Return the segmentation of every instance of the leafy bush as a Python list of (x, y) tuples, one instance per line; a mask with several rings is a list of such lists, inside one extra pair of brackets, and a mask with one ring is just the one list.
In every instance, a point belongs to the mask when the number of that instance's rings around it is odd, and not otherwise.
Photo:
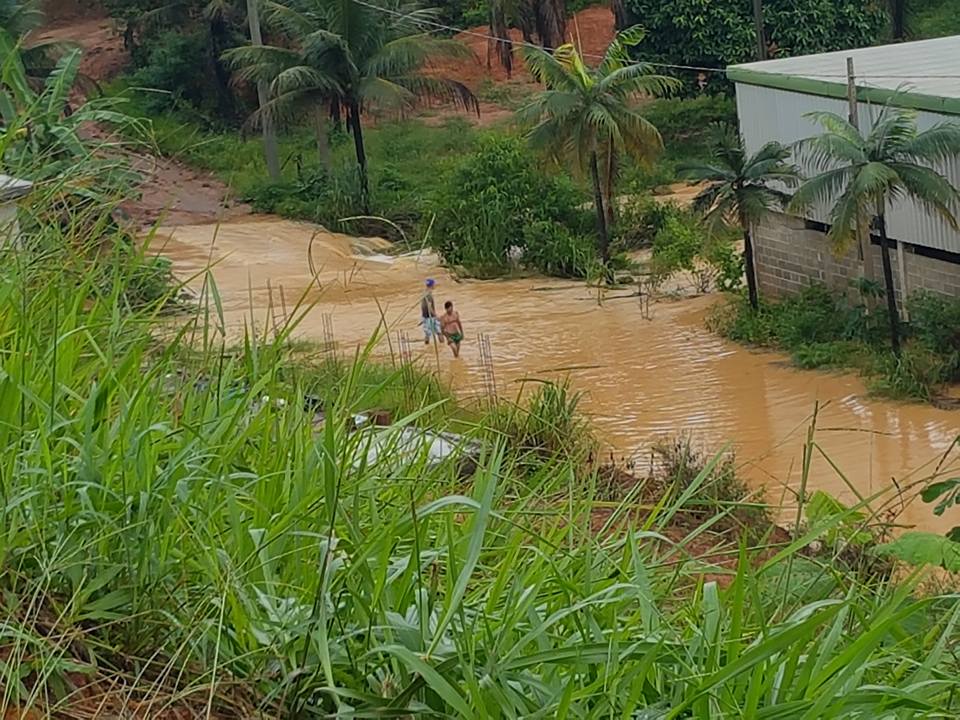
[(899, 357), (890, 353), (883, 353), (878, 356), (875, 370), (879, 375), (870, 379), (868, 384), (871, 390), (878, 394), (894, 398), (910, 398), (930, 400), (941, 386), (951, 379), (951, 359), (922, 344), (909, 343), (903, 349)]
[(681, 271), (690, 273), (699, 292), (708, 292), (714, 285), (723, 289), (734, 289), (739, 286), (742, 274), (742, 265), (731, 243), (724, 237), (709, 237), (699, 218), (692, 214), (677, 211), (669, 214), (653, 240), (652, 271), (656, 275), (664, 278)]
[[(359, 181), (355, 168), (347, 166), (338, 166), (332, 175), (319, 168), (312, 168), (302, 171), (293, 179), (278, 183), (266, 183), (253, 190), (246, 198), (256, 211), (270, 213), (292, 218), (312, 221), (334, 230), (342, 230), (340, 220), (359, 214), (361, 210), (359, 199)], [(351, 230), (363, 234), (363, 229), (351, 224)], [(378, 192), (375, 183), (370, 194)], [(379, 224), (373, 232), (383, 231)]]
[(213, 61), (207, 33), (199, 30), (184, 33), (170, 29), (153, 38), (143, 51), (144, 59), (141, 65), (129, 79), (133, 84), (150, 90), (144, 93), (144, 103), (154, 112), (168, 112), (173, 109), (184, 111), (198, 111), (203, 118), (216, 118), (217, 122), (229, 120), (235, 124), (239, 118), (247, 113), (236, 104), (242, 99), (232, 92), (227, 92), (217, 84), (210, 67)]
[(683, 270), (692, 271), (700, 256), (705, 240), (705, 234), (699, 223), (691, 216), (676, 215), (668, 217), (662, 228), (656, 234), (653, 245), (653, 256), (654, 264), (664, 275)]
[(810, 369), (822, 367), (859, 369), (865, 376), (868, 388), (876, 394), (899, 399), (932, 400), (944, 384), (957, 379), (960, 365), (960, 341), (955, 330), (960, 319), (960, 301), (922, 292), (912, 295), (908, 302), (911, 312), (911, 322), (906, 327), (907, 341), (899, 358), (888, 349), (884, 332), (886, 317), (885, 309), (879, 308), (867, 315), (862, 305), (852, 305), (845, 296), (833, 293), (823, 285), (810, 285), (800, 293), (774, 301), (763, 302), (756, 313), (742, 299), (714, 311), (707, 321), (711, 329), (732, 340), (754, 345), (778, 348), (789, 352), (797, 366)]
[(704, 260), (713, 268), (715, 275), (713, 280), (717, 288), (726, 292), (738, 291), (743, 284), (744, 272), (744, 265), (743, 256), (737, 249), (732, 241), (724, 237), (719, 237), (707, 242), (704, 252)]
[(573, 389), (568, 380), (558, 382), (541, 382), (522, 405), (499, 404), (489, 416), (488, 421), (497, 431), (507, 438), (511, 451), (519, 457), (526, 468), (540, 468), (544, 462), (561, 457), (583, 462), (595, 447), (595, 439), (580, 409), (581, 394)]
[[(726, 511), (735, 522), (748, 528), (765, 529), (769, 522), (768, 510), (761, 499), (751, 499), (751, 493), (741, 478), (737, 474), (737, 463), (733, 454), (729, 453), (719, 456), (711, 456), (696, 447), (688, 435), (679, 436), (658, 442), (651, 447), (650, 489), (659, 487), (659, 494), (668, 497), (667, 502), (673, 502), (692, 490), (692, 506), (698, 509), (702, 518), (713, 517)], [(722, 525), (731, 526), (728, 521)]]
[(509, 269), (515, 256), (523, 263), (543, 271), (572, 276), (584, 276), (589, 264), (585, 249), (590, 245), (583, 236), (591, 224), (590, 213), (582, 208), (585, 197), (568, 179), (547, 174), (537, 165), (520, 139), (509, 137), (487, 137), (477, 151), (460, 162), (448, 175), (432, 201), (435, 221), (429, 241), (448, 263), (480, 276), (501, 274)]
[(709, 129), (719, 123), (731, 126), (737, 125), (736, 105), (732, 98), (721, 94), (703, 94), (690, 98), (661, 98), (653, 100), (644, 106), (643, 114), (661, 133), (666, 147), (689, 156), (695, 150), (703, 150), (708, 138)]
[(909, 334), (919, 343), (943, 356), (947, 366), (945, 370), (953, 380), (960, 372), (960, 300), (925, 291), (919, 291), (912, 294), (908, 300), (907, 306), (909, 311)]
[(628, 196), (627, 200), (619, 210), (615, 227), (615, 247), (620, 250), (634, 250), (651, 246), (657, 235), (669, 219), (678, 215), (682, 212), (676, 205), (658, 201), (648, 193), (644, 192)]
[(547, 275), (558, 277), (582, 278), (591, 276), (599, 268), (595, 244), (591, 237), (574, 232), (559, 222), (540, 220), (529, 223), (523, 227), (523, 258), (524, 263)]

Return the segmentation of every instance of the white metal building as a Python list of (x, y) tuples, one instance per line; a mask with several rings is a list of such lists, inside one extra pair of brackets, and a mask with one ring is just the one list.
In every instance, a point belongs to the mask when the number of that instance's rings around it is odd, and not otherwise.
[[(791, 144), (823, 131), (808, 113), (826, 110), (847, 117), (847, 58), (853, 59), (859, 103), (858, 110), (861, 129), (866, 131), (886, 104), (916, 112), (918, 127), (922, 130), (944, 122), (960, 122), (960, 36), (729, 66), (727, 73), (736, 86), (737, 104), (741, 131), (748, 151), (753, 153), (769, 140)], [(821, 235), (828, 220), (826, 208), (812, 208), (803, 220), (784, 217), (774, 218), (757, 232), (757, 269), (763, 286), (773, 290), (790, 290), (814, 280), (837, 285), (856, 275), (856, 257), (832, 258)], [(892, 207), (887, 214), (888, 234), (900, 245), (898, 255), (904, 258), (904, 268), (895, 272), (899, 284), (905, 281), (909, 291), (922, 287), (960, 296), (960, 232), (908, 201)], [(938, 169), (960, 188), (960, 160), (955, 159)]]

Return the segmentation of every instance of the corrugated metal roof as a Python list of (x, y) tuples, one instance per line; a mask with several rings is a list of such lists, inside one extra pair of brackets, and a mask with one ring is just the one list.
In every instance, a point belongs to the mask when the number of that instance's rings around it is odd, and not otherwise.
[(909, 96), (946, 99), (945, 107), (954, 106), (951, 100), (960, 100), (960, 35), (934, 39), (779, 59), (729, 66), (728, 73), (733, 81), (764, 85), (783, 87), (784, 78), (780, 76), (808, 81), (806, 91), (812, 94), (834, 94), (815, 92), (813, 83), (846, 86), (846, 58), (853, 57), (858, 86), (903, 93)]

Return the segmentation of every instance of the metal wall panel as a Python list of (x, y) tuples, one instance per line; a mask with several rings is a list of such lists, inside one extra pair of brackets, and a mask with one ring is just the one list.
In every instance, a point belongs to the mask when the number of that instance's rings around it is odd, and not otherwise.
[[(820, 126), (807, 114), (825, 110), (847, 117), (847, 103), (841, 100), (743, 84), (736, 84), (737, 104), (740, 126), (748, 152), (754, 152), (767, 142), (776, 141), (785, 144), (792, 144), (821, 132)], [(891, 237), (913, 244), (960, 253), (960, 234), (939, 217), (933, 216), (911, 201), (893, 204), (888, 213), (888, 231)], [(957, 117), (940, 115), (922, 111), (917, 113), (918, 127), (922, 130), (945, 121), (957, 121)], [(865, 129), (877, 119), (881, 108), (861, 101), (859, 108), (861, 129)], [(937, 169), (947, 177), (955, 187), (960, 187), (960, 162), (955, 158)], [(810, 219), (825, 223), (829, 222), (828, 207), (812, 208), (805, 214)], [(812, 168), (803, 168), (807, 174)]]

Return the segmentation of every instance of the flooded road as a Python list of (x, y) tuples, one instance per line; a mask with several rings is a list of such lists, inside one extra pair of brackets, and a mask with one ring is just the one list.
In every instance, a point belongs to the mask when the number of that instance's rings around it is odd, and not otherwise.
[[(959, 432), (960, 414), (923, 405), (890, 403), (867, 398), (862, 381), (851, 375), (801, 371), (790, 368), (782, 356), (749, 351), (721, 340), (704, 328), (703, 317), (715, 297), (657, 303), (646, 318), (637, 298), (609, 295), (600, 306), (595, 294), (581, 284), (540, 278), (491, 282), (455, 281), (431, 259), (377, 255), (380, 244), (319, 231), (313, 226), (274, 219), (246, 220), (229, 224), (179, 227), (160, 232), (150, 248), (172, 258), (177, 276), (187, 279), (212, 264), (228, 328), (239, 328), (253, 320), (261, 329), (293, 315), (296, 303), (313, 304), (293, 336), (323, 341), (328, 321), (342, 352), (364, 343), (385, 322), (395, 346), (397, 336), (408, 336), (413, 356), (438, 371), (461, 394), (480, 394), (486, 386), (477, 343), (478, 332), (489, 337), (498, 392), (515, 397), (524, 379), (570, 377), (575, 388), (584, 392), (582, 407), (593, 420), (602, 441), (620, 457), (645, 457), (652, 441), (685, 432), (705, 449), (717, 452), (729, 442), (749, 483), (765, 488), (769, 501), (790, 505), (800, 481), (803, 445), (815, 406), (819, 403), (816, 439), (824, 454), (813, 457), (807, 490), (822, 488), (848, 502), (893, 486), (894, 478), (901, 488), (930, 475)], [(437, 278), (436, 301), (453, 300), (462, 314), (466, 335), (461, 359), (455, 361), (444, 346), (438, 353), (421, 342), (418, 301), (424, 278)], [(941, 532), (960, 523), (960, 511), (939, 519), (917, 499), (903, 507), (898, 522)], [(960, 453), (953, 451), (942, 466), (943, 473), (960, 472)], [(189, 283), (199, 290), (202, 276)]]

